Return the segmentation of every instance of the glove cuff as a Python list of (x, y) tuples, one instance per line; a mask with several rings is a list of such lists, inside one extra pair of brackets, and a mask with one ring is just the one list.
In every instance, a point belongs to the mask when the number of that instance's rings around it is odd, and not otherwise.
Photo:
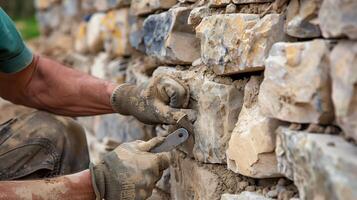
[(120, 85), (115, 88), (110, 98), (110, 102), (112, 107), (114, 111), (123, 115), (130, 115), (130, 114), (127, 107), (126, 109), (126, 103), (125, 103), (129, 97), (130, 97), (128, 93), (130, 92), (131, 88), (135, 87), (135, 86), (129, 83), (125, 83)]

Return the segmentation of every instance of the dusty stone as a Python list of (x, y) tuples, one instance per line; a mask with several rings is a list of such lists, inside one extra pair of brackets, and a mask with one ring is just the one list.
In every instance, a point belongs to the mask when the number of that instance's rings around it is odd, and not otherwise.
[(254, 192), (243, 191), (245, 192), (243, 192), (239, 194), (223, 194), (221, 198), (221, 200), (271, 200), (270, 198), (264, 197), (264, 196)]
[(277, 120), (263, 116), (261, 112), (257, 101), (258, 99), (259, 86), (262, 79), (262, 77), (252, 76), (248, 83), (246, 84), (244, 92), (244, 103), (231, 137), (229, 141), (229, 146), (227, 150), (227, 159), (228, 169), (240, 174), (251, 177), (258, 178), (276, 177), (281, 176), (277, 170), (277, 165), (275, 153), (275, 129), (283, 123)]
[(145, 53), (144, 34), (143, 23), (144, 25), (144, 18), (140, 18), (135, 16), (130, 16), (129, 20), (130, 26), (130, 32), (129, 39), (131, 46), (137, 50), (141, 51), (141, 52)]
[(79, 52), (80, 53), (87, 53), (85, 52), (89, 51), (86, 38), (87, 34), (87, 22), (81, 22), (79, 25), (75, 35), (75, 42), (74, 47), (75, 51)]
[(177, 200), (187, 200), (202, 199), (219, 200), (223, 193), (238, 193), (243, 191), (236, 187), (240, 180), (240, 175), (234, 173), (228, 170), (226, 170), (224, 165), (205, 164), (201, 164), (185, 156), (181, 153), (175, 152), (172, 157), (173, 162), (170, 167), (171, 173), (171, 195), (172, 199)]
[(334, 118), (332, 102), (331, 101), (330, 82), (328, 74), (328, 65), (326, 57), (329, 55), (329, 45), (326, 41), (320, 40), (314, 40), (309, 42), (287, 43), (278, 43), (274, 44), (266, 61), (264, 79), (261, 85), (259, 96), (259, 105), (263, 114), (269, 117), (276, 118), (280, 120), (299, 123), (305, 123), (328, 124), (332, 122)]
[(267, 3), (274, 2), (274, 0), (232, 0), (233, 3), (238, 4), (246, 4), (261, 3)]
[(209, 6), (214, 7), (219, 7), (227, 5), (232, 1), (230, 0), (209, 0)]
[(268, 53), (270, 48), (275, 42), (284, 40), (285, 36), (283, 29), (283, 17), (277, 14), (270, 14), (260, 19), (259, 15), (251, 14), (224, 14), (205, 17), (196, 29), (197, 35), (201, 40), (201, 57), (204, 63), (213, 69), (216, 74), (223, 75), (247, 72), (258, 71), (264, 69), (264, 60)]
[(333, 49), (330, 55), (331, 70), (332, 84), (332, 97), (335, 109), (335, 112), (338, 124), (339, 124), (345, 133), (347, 137), (350, 137), (357, 141), (357, 121), (356, 123), (357, 115), (357, 53), (357, 42), (347, 41), (348, 40), (339, 42), (337, 46)]
[(200, 53), (199, 48), (199, 40), (195, 37), (194, 32), (191, 26), (187, 24), (187, 20), (191, 9), (181, 7), (175, 8), (163, 13), (154, 15), (150, 15), (144, 22), (144, 41), (147, 55), (153, 56), (165, 63), (172, 64), (190, 64), (199, 57)]
[(96, 137), (99, 141), (103, 141), (105, 138), (109, 138), (114, 141), (120, 144), (124, 142), (128, 142), (138, 140), (143, 140), (145, 141), (155, 136), (154, 127), (149, 125), (146, 125), (140, 122), (133, 117), (129, 116), (124, 116), (117, 114), (111, 114), (107, 115), (97, 116), (94, 119), (94, 124), (93, 128)]
[(34, 3), (36, 9), (40, 10), (44, 10), (49, 8), (55, 4), (57, 4), (61, 2), (61, 0), (35, 0)]
[(86, 1), (81, 1), (80, 3), (80, 7), (81, 11), (85, 14), (88, 14), (96, 12), (95, 5), (95, 1), (97, 0), (84, 0)]
[(101, 29), (99, 28), (101, 25), (102, 21), (105, 17), (105, 14), (101, 13), (94, 13), (96, 14), (92, 15), (87, 25), (86, 30), (86, 34), (87, 46), (88, 50), (92, 53), (96, 53), (102, 50), (104, 45), (103, 40)]
[(108, 10), (122, 7), (129, 6), (131, 1), (132, 0), (95, 0), (95, 4), (94, 5), (97, 11), (108, 11)]
[(131, 47), (129, 41), (130, 26), (129, 21), (129, 8), (124, 8), (122, 9), (109, 11), (105, 16), (102, 21), (102, 28), (104, 44), (104, 50), (112, 56), (125, 56), (130, 55), (131, 51)]
[(208, 6), (199, 6), (201, 7), (197, 7), (193, 8), (191, 12), (190, 13), (188, 20), (188, 24), (193, 26), (195, 28), (200, 24), (204, 17), (210, 16), (212, 14)]
[(167, 67), (160, 67), (154, 72), (154, 76), (161, 74), (170, 74), (177, 77), (186, 82), (186, 83), (190, 88), (191, 101), (188, 107), (198, 112), (196, 120), (194, 124), (194, 136), (195, 142), (193, 150), (193, 154), (196, 160), (208, 163), (226, 163), (226, 151), (231, 134), (236, 122), (243, 103), (243, 91), (246, 80), (232, 82), (229, 78), (218, 77), (212, 73), (206, 72), (204, 67), (195, 69), (182, 71)]
[(227, 5), (226, 10), (225, 12), (228, 13), (235, 13), (237, 9), (237, 6), (236, 5), (231, 3), (232, 4)]
[(327, 38), (346, 37), (353, 39), (357, 39), (357, 11), (356, 13), (357, 7), (357, 1), (349, 0), (324, 0), (319, 11), (319, 18), (321, 31), (323, 36)]
[(270, 3), (275, 1), (277, 0), (231, 0), (234, 2), (232, 3), (239, 4), (247, 4), (262, 3)]
[(321, 32), (317, 21), (318, 13), (322, 0), (292, 0), (289, 4), (287, 11), (288, 15), (286, 23), (286, 33), (291, 36), (299, 38), (315, 38), (321, 36)]
[(36, 17), (39, 24), (39, 29), (40, 27), (41, 34), (46, 35), (48, 36), (54, 30), (59, 28), (63, 19), (62, 12), (63, 11), (61, 6), (56, 4), (50, 7), (45, 10), (40, 10), (40, 11), (36, 13)]
[(105, 69), (108, 64), (110, 60), (110, 58), (109, 54), (103, 52), (99, 54), (94, 58), (93, 66), (92, 64), (90, 72), (92, 76), (102, 79), (105, 79), (106, 77), (106, 69)]
[(270, 197), (271, 198), (276, 198), (278, 196), (278, 192), (275, 188), (274, 190), (269, 191), (266, 196)]
[(143, 15), (153, 13), (158, 10), (164, 9), (168, 9), (175, 5), (177, 1), (175, 0), (132, 0), (130, 10), (132, 14), (137, 15)]
[(300, 199), (344, 199), (348, 200), (356, 199), (357, 195), (357, 184), (355, 180), (357, 179), (357, 147), (347, 142), (338, 136), (322, 134), (310, 134), (306, 132), (293, 131), (286, 128), (278, 128), (277, 147), (276, 151), (278, 158), (278, 165), (279, 171), (288, 177), (293, 180), (299, 191)]
[(128, 64), (126, 72), (126, 82), (138, 85), (146, 85), (150, 79), (150, 77), (155, 69), (157, 68), (158, 64), (155, 59), (145, 56), (141, 56), (131, 60)]

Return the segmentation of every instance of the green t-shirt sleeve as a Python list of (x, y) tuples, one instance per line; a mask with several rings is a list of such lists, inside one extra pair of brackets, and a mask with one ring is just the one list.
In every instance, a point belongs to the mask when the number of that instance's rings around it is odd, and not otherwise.
[(33, 57), (32, 53), (26, 46), (15, 26), (13, 22), (8, 15), (4, 12), (2, 8), (0, 8), (0, 72), (7, 73), (14, 73), (18, 72), (22, 70), (31, 64)]

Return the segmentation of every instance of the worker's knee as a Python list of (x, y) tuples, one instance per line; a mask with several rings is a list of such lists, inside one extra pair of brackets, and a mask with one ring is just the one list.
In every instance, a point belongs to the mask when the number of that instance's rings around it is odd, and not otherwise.
[[(53, 176), (77, 172), (87, 168), (89, 163), (88, 151), (84, 131), (82, 127), (72, 119), (68, 118), (55, 116), (45, 112), (39, 111), (24, 115), (14, 120), (2, 128), (1, 132), (5, 132), (0, 137), (3, 142), (0, 146), (0, 159), (1, 163), (13, 157), (14, 163), (6, 165), (0, 166), (0, 178), (2, 173), (10, 173), (5, 171), (7, 167), (13, 167), (14, 170), (10, 174), (11, 178), (20, 178), (29, 175), (38, 171), (45, 172), (44, 176)], [(20, 168), (26, 166), (28, 170)]]

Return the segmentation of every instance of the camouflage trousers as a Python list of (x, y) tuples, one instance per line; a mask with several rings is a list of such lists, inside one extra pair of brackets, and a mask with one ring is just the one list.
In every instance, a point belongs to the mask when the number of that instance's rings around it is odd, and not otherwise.
[(51, 177), (78, 172), (88, 168), (89, 164), (89, 157), (85, 134), (83, 128), (72, 119), (53, 115), (41, 111), (38, 111), (9, 120), (0, 126), (0, 180), (34, 179)]

